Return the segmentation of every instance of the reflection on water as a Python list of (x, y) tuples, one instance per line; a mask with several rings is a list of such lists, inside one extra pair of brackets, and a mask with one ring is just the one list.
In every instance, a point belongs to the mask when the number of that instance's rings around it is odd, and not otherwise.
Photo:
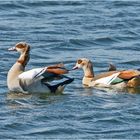
[(19, 93), (9, 92), (11, 93), (7, 93), (7, 100), (11, 100), (20, 99), (30, 99), (32, 96), (32, 94), (29, 94)]
[(133, 94), (140, 94), (140, 88), (127, 88), (127, 92)]
[(28, 94), (18, 93), (7, 93), (7, 95), (6, 102), (8, 107), (11, 108), (15, 109), (18, 108), (28, 108), (32, 107), (32, 106), (29, 101), (30, 98), (31, 100), (32, 94)]
[[(45, 93), (41, 94), (43, 93), (39, 94), (41, 93), (31, 94), (32, 93), (28, 94), (20, 93), (9, 92), (11, 93), (7, 93), (7, 97), (6, 99), (7, 105), (11, 108), (30, 108), (34, 107), (38, 105), (42, 102), (46, 102), (48, 104), (52, 104), (59, 101), (59, 97), (62, 96), (66, 96), (62, 94), (64, 93), (50, 94), (43, 94)], [(40, 103), (37, 102), (41, 101), (40, 102)]]
[[(7, 93), (7, 97), (6, 100), (7, 106), (13, 109), (20, 108), (33, 108), (38, 105), (39, 105), (38, 102), (40, 99), (40, 102), (45, 101), (48, 105), (56, 103), (62, 100), (61, 99), (62, 96), (63, 98), (67, 95), (62, 93), (51, 95), (53, 94), (31, 94), (15, 93)], [(100, 92), (100, 94), (102, 94), (106, 93), (111, 95), (114, 94), (127, 94), (125, 93), (134, 94), (140, 94), (140, 88), (129, 88), (119, 89), (103, 88), (94, 88), (83, 86), (83, 88), (76, 89), (77, 93), (80, 96), (93, 96), (93, 97), (98, 93), (96, 92)]]
[(102, 92), (108, 92), (110, 94), (121, 94), (125, 93), (134, 94), (140, 94), (140, 88), (139, 87), (137, 88), (110, 88), (96, 87), (91, 87), (83, 86), (84, 89), (80, 89), (82, 88), (78, 89), (80, 90), (80, 94), (83, 95), (87, 96), (90, 95), (88, 96), (93, 95), (93, 97), (95, 92), (95, 95), (98, 90)]

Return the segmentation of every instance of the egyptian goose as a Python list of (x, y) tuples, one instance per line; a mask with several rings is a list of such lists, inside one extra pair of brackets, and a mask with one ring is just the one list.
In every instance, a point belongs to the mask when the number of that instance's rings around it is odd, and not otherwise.
[[(80, 58), (82, 59), (77, 60), (76, 64), (73, 68), (73, 70), (77, 69), (82, 68), (84, 72), (84, 76), (82, 81), (83, 85), (85, 85), (91, 87), (109, 87), (114, 88), (114, 87), (118, 88), (133, 87), (140, 87), (140, 71), (138, 70), (124, 70), (120, 71), (114, 69), (117, 69), (113, 66), (114, 71), (111, 71), (105, 72), (98, 75), (94, 75), (93, 67), (93, 63), (88, 59), (84, 58)], [(112, 70), (112, 68), (110, 69)]]
[[(70, 78), (62, 74), (67, 74), (68, 72), (68, 70), (64, 68), (65, 67), (61, 64), (45, 67), (41, 68), (37, 68), (27, 71), (25, 71), (25, 67), (29, 60), (30, 56), (30, 47), (27, 43), (23, 42), (20, 42), (16, 44), (15, 47), (10, 48), (9, 51), (16, 51), (20, 53), (20, 56), (16, 62), (11, 68), (8, 73), (7, 78), (7, 83), (9, 90), (14, 92), (33, 93), (53, 93), (62, 92), (67, 84), (69, 84), (75, 79), (71, 78)], [(51, 84), (52, 81), (57, 81), (57, 84)], [(65, 79), (62, 81), (60, 81), (60, 79)], [(60, 82), (58, 84), (58, 78)]]

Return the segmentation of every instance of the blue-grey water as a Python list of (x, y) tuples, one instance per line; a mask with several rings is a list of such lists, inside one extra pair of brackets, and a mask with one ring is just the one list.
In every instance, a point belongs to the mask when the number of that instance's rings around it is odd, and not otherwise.
[(83, 87), (81, 82), (83, 73), (82, 70), (73, 71), (69, 73), (69, 77), (74, 77), (75, 81), (66, 87), (62, 95), (42, 95), (38, 94), (34, 95), (9, 94), (6, 82), (7, 73), (10, 68), (18, 57), (17, 53), (8, 52), (7, 49), (13, 46), (20, 41), (27, 41), (31, 46), (31, 59), (27, 66), (27, 69), (46, 66), (52, 64), (63, 62), (69, 70), (72, 68), (78, 58), (85, 57), (91, 59), (94, 63), (94, 70), (96, 74), (107, 70), (110, 62), (116, 65), (118, 69), (135, 69), (140, 68), (140, 0), (21, 0), (1, 0), (0, 3), (0, 139), (19, 139), (23, 138), (28, 139), (97, 139), (140, 139), (140, 91), (138, 90), (130, 89), (125, 91), (103, 90)]

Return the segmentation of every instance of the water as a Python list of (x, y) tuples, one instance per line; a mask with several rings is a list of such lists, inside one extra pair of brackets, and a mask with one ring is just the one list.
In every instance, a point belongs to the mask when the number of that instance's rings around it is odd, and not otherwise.
[(72, 68), (78, 58), (85, 57), (91, 59), (94, 63), (94, 70), (96, 74), (107, 70), (110, 62), (114, 63), (120, 69), (135, 69), (139, 68), (140, 58), (139, 60), (140, 48), (140, 1), (138, 0), (133, 1), (129, 0), (62, 0), (41, 0), (43, 1), (37, 0), (1, 0), (0, 3), (0, 59), (0, 104), (0, 138), (3, 139), (25, 138), (50, 139), (91, 139), (95, 138), (116, 139), (140, 139), (140, 112), (139, 108), (140, 104), (140, 91), (136, 91), (132, 89), (127, 91), (115, 91), (84, 88), (81, 83), (82, 77), (82, 70), (71, 72), (69, 76), (74, 77), (75, 81), (66, 88), (63, 94), (57, 95), (25, 95), (9, 94), (6, 84), (6, 76), (8, 71), (18, 57), (18, 54), (6, 51), (9, 47), (13, 46), (20, 41), (27, 41), (31, 46), (31, 58), (26, 69), (34, 68), (57, 63), (64, 62), (67, 68)]

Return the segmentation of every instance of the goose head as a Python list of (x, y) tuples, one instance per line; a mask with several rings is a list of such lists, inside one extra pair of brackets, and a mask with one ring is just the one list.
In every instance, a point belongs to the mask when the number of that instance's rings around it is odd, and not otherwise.
[(73, 68), (73, 70), (82, 68), (85, 69), (89, 67), (92, 67), (93, 65), (91, 61), (89, 59), (85, 58), (81, 58), (77, 60), (76, 64)]
[(20, 53), (20, 56), (16, 62), (20, 63), (24, 68), (25, 66), (29, 60), (30, 56), (29, 54), (30, 52), (30, 46), (25, 42), (20, 42), (18, 43), (13, 47), (8, 49), (10, 51), (15, 51)]
[(17, 43), (14, 47), (7, 49), (10, 51), (16, 51), (22, 54), (26, 52), (26, 53), (30, 51), (30, 46), (25, 42), (21, 42)]
[(74, 67), (72, 68), (73, 70), (80, 69), (82, 68), (84, 72), (84, 76), (87, 77), (93, 77), (94, 76), (93, 69), (93, 64), (89, 59), (85, 58), (82, 58), (78, 59)]

